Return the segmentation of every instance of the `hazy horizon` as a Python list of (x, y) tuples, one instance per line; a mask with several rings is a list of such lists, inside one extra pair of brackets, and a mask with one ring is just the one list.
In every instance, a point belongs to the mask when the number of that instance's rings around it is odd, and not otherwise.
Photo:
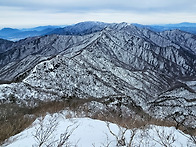
[[(50, 26), (63, 27), (77, 24), (78, 23), (82, 23), (80, 22), (75, 22), (77, 23), (69, 24), (65, 24), (53, 25), (49, 24), (43, 25), (36, 25), (29, 27), (0, 27), (0, 30), (3, 29), (9, 28), (14, 29), (30, 29), (40, 27)], [(159, 26), (164, 25), (162, 26), (166, 25), (170, 25), (171, 24), (172, 25), (177, 24), (190, 23), (191, 24), (195, 22), (187, 22), (173, 23), (169, 23), (155, 24), (143, 24), (135, 22), (131, 23), (128, 24), (133, 24), (146, 25), (155, 25)], [(88, 20), (90, 21), (81, 21), (84, 22), (100, 22), (102, 21), (92, 21)], [(107, 22), (102, 22), (104, 23), (109, 23)], [(121, 23), (123, 22), (118, 22)], [(126, 21), (125, 23), (127, 23)]]

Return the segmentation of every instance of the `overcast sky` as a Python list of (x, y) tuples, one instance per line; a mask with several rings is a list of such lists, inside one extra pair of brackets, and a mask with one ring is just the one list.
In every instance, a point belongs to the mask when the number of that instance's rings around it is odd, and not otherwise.
[(72, 24), (83, 21), (92, 21), (115, 22), (126, 22), (130, 23), (153, 24), (178, 23), (183, 22), (196, 22), (196, 0), (0, 0), (0, 28), (7, 27), (13, 27), (18, 28), (31, 27), (45, 25), (61, 25)]

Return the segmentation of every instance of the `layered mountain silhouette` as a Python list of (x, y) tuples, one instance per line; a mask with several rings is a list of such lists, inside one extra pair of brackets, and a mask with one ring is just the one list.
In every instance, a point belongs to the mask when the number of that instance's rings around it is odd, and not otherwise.
[[(82, 22), (72, 25), (50, 26), (52, 25), (44, 26), (42, 26), (31, 28), (18, 29), (12, 28), (4, 28), (0, 30), (0, 38), (9, 40), (13, 41), (17, 41), (24, 38), (31, 37), (47, 35), (51, 34), (68, 35), (80, 35), (89, 34), (97, 31), (101, 31), (104, 28), (108, 26), (111, 26), (111, 24), (102, 22), (86, 21), (88, 22)], [(191, 23), (185, 22), (184, 23), (174, 24), (154, 25), (143, 25), (134, 23), (133, 25), (134, 25), (140, 28), (146, 28), (156, 32), (160, 32), (164, 31), (175, 30), (175, 29), (187, 32), (194, 34), (196, 34), (196, 25), (195, 23)]]
[(13, 41), (17, 41), (21, 39), (23, 39), (29, 37), (39, 36), (44, 35), (56, 29), (56, 28), (60, 28), (60, 26), (42, 26), (38, 27), (25, 29), (18, 29), (8, 28), (4, 28), (0, 30), (0, 38)]

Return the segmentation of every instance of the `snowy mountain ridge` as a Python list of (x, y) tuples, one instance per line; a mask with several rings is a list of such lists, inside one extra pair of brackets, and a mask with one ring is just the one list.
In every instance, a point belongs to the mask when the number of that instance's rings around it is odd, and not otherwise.
[(195, 36), (181, 32), (167, 32), (159, 33), (144, 29), (125, 23), (120, 24), (112, 24), (101, 30), (85, 35), (49, 35), (25, 39), (16, 43), (14, 47), (0, 54), (0, 88), (0, 99), (2, 103), (6, 103), (10, 102), (10, 95), (16, 99), (16, 103), (32, 106), (36, 105), (36, 101), (60, 100), (64, 98), (75, 97), (84, 99), (92, 97), (98, 99), (107, 98), (122, 97), (126, 102), (122, 102), (122, 106), (132, 110), (130, 104), (135, 105), (150, 116), (167, 119), (171, 119), (174, 117), (181, 119), (187, 119), (182, 123), (195, 127), (196, 105), (196, 95), (195, 84), (188, 84), (196, 81), (196, 50), (195, 52), (196, 41)]

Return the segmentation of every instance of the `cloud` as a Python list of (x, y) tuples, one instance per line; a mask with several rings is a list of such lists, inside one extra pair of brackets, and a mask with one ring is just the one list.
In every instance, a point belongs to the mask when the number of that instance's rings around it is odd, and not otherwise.
[(195, 0), (0, 0), (0, 27), (14, 26), (17, 27), (24, 27), (40, 25), (45, 25), (52, 24), (50, 25), (69, 24), (84, 21), (90, 20), (110, 22), (121, 22), (142, 23), (146, 24), (165, 23), (171, 23), (182, 22), (187, 21), (192, 22), (196, 21), (196, 5)]
[(76, 12), (80, 11), (82, 12), (110, 10), (115, 11), (128, 11), (141, 13), (144, 12), (155, 12), (159, 11), (166, 12), (187, 12), (192, 11), (196, 12), (196, 5), (195, 0), (119, 0), (67, 0), (7, 0), (5, 1), (0, 1), (0, 6), (15, 7), (19, 7), (24, 9), (33, 10), (57, 11), (62, 12)]

